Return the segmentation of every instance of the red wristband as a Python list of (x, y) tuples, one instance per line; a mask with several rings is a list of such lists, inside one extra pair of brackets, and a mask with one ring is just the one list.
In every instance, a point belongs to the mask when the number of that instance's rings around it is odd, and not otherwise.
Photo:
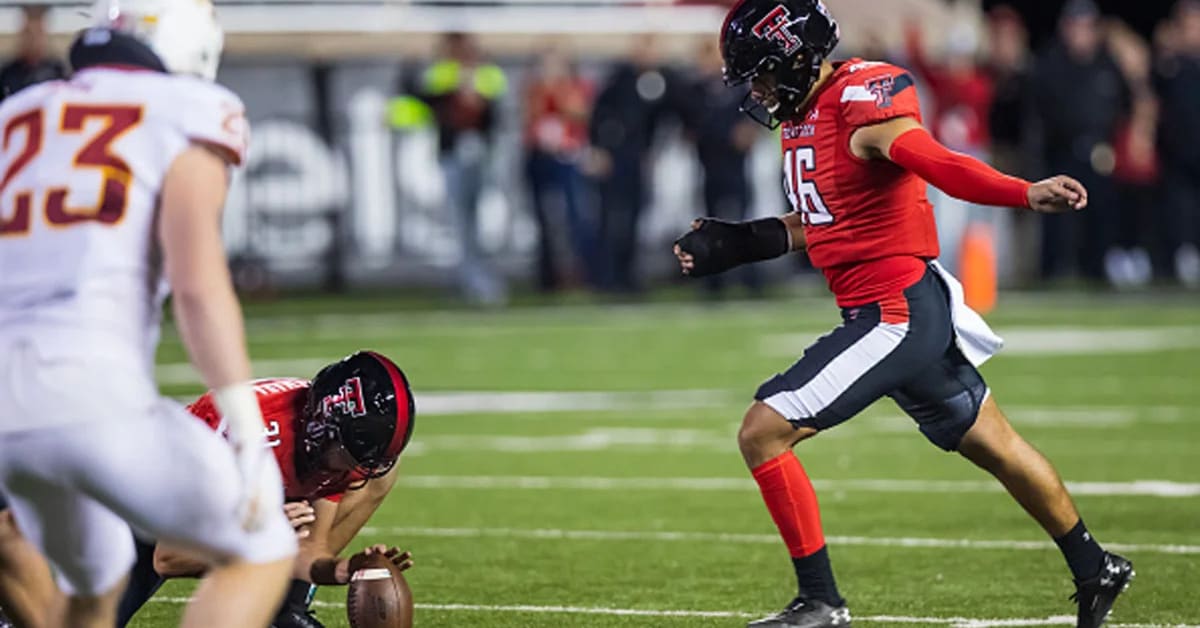
[(1019, 178), (1003, 174), (975, 158), (949, 150), (937, 141), (923, 128), (916, 128), (903, 133), (892, 142), (889, 152), (890, 160), (917, 175), (949, 195), (975, 204), (1006, 207), (1029, 208), (1028, 191), (1031, 183)]

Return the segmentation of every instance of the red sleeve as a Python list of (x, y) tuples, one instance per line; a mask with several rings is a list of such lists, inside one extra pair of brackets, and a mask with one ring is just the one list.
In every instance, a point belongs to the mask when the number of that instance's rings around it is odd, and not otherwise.
[(1032, 183), (999, 172), (975, 158), (949, 150), (939, 143), (924, 128), (916, 128), (903, 133), (892, 142), (889, 153), (891, 161), (910, 171), (951, 196), (980, 205), (1028, 208), (1028, 190)]
[(877, 67), (872, 67), (852, 75), (843, 87), (840, 97), (843, 118), (852, 127), (866, 126), (901, 117), (910, 117), (921, 121), (920, 103), (913, 77), (901, 68), (880, 63)]

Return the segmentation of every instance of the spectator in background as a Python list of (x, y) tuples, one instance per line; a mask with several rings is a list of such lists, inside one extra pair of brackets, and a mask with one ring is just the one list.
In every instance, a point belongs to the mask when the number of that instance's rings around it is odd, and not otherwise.
[(1167, 251), (1178, 280), (1191, 287), (1200, 287), (1200, 153), (1200, 3), (1196, 0), (1179, 0), (1171, 21), (1159, 41), (1162, 53), (1153, 78), (1161, 103), (1159, 145), (1163, 169), (1163, 189), (1166, 214), (1165, 226)]
[(877, 29), (872, 27), (865, 27), (862, 32), (861, 39), (861, 43), (855, 56), (860, 58), (891, 62), (894, 57), (893, 52), (888, 46), (885, 38), (881, 32)]
[[(1023, 153), (1030, 130), (1028, 106), (1031, 99), (1031, 63), (1027, 29), (1020, 15), (1006, 4), (993, 9), (987, 16), (988, 42), (985, 67), (992, 84), (993, 99), (987, 115), (987, 128), (991, 140), (990, 151), (991, 162), (997, 169), (1030, 179), (1036, 179), (1039, 173), (1034, 171)], [(1039, 216), (1031, 211), (1011, 214), (1014, 236), (1011, 240), (1013, 269), (1017, 276), (1026, 278), (1038, 275), (1039, 231)]]
[[(934, 64), (926, 57), (922, 33), (918, 24), (911, 22), (906, 27), (906, 46), (909, 63), (919, 79), (927, 84), (934, 101), (926, 120), (933, 135), (947, 147), (985, 160), (989, 137), (987, 123), (992, 97), (991, 78), (977, 62), (978, 38), (971, 24), (957, 23), (946, 37), (946, 54), (943, 63)], [(929, 195), (934, 207), (941, 248), (939, 260), (957, 273), (967, 274), (960, 266), (960, 249), (969, 224), (974, 220), (992, 220), (992, 214), (973, 211), (972, 205), (932, 188)]]
[(507, 89), (507, 79), (499, 66), (485, 61), (475, 41), (464, 33), (449, 33), (442, 42), (442, 57), (426, 69), (418, 81), (417, 94), (430, 108), (439, 133), (439, 161), (445, 180), (448, 199), (456, 214), (462, 251), (459, 272), (460, 286), (469, 302), (482, 305), (501, 305), (507, 297), (503, 280), (489, 268), (479, 240), (478, 225), (478, 208), (497, 123), (497, 104)]
[(655, 41), (651, 35), (637, 38), (629, 60), (618, 64), (600, 89), (593, 112), (589, 133), (593, 149), (590, 167), (599, 192), (601, 248), (603, 257), (603, 288), (620, 293), (634, 293), (640, 289), (635, 275), (639, 220), (648, 197), (649, 155), (659, 122), (668, 109), (668, 90), (672, 89), (666, 70), (660, 66)]
[(579, 163), (587, 146), (588, 126), (592, 95), (592, 86), (577, 75), (569, 60), (561, 50), (550, 50), (544, 54), (526, 89), (524, 104), (525, 121), (526, 171), (530, 186), (531, 201), (539, 230), (539, 246), (536, 276), (540, 290), (551, 291), (559, 287), (562, 275), (557, 268), (554, 248), (556, 228), (562, 221), (555, 219), (556, 195), (565, 211), (566, 225), (580, 275), (594, 286), (600, 265), (596, 255), (595, 228), (584, 206), (584, 192)]
[(49, 44), (45, 21), (47, 7), (30, 5), (23, 7), (24, 24), (19, 34), (18, 49), (15, 58), (0, 69), (0, 100), (25, 87), (43, 81), (65, 78), (67, 74), (65, 65), (59, 60), (49, 56)]
[[(750, 188), (746, 169), (748, 154), (759, 136), (758, 126), (742, 113), (741, 105), (748, 90), (744, 87), (733, 89), (726, 86), (723, 79), (723, 61), (716, 39), (706, 39), (699, 52), (697, 74), (687, 86), (682, 101), (684, 121), (689, 135), (696, 145), (698, 159), (703, 172), (703, 198), (706, 215), (730, 221), (746, 221), (751, 208)], [(738, 278), (754, 297), (762, 294), (762, 282), (756, 265), (743, 265), (738, 272)], [(727, 275), (719, 274), (707, 277), (703, 287), (712, 298), (720, 297)]]
[(1045, 278), (1060, 276), (1077, 267), (1089, 278), (1103, 278), (1103, 255), (1114, 240), (1117, 219), (1116, 201), (1111, 178), (1114, 162), (1111, 143), (1119, 120), (1126, 109), (1127, 95), (1121, 74), (1104, 47), (1099, 11), (1091, 0), (1069, 0), (1060, 17), (1059, 37), (1039, 59), (1033, 78), (1031, 123), (1037, 128), (1030, 154), (1040, 171), (1062, 172), (1081, 181), (1089, 191), (1089, 207), (1087, 212), (1042, 216), (1041, 274)]
[(1108, 29), (1108, 46), (1127, 84), (1131, 100), (1128, 113), (1119, 123), (1113, 143), (1114, 160), (1113, 177), (1120, 208), (1117, 212), (1117, 234), (1114, 245), (1104, 253), (1104, 270), (1109, 283), (1117, 287), (1129, 287), (1147, 285), (1154, 275), (1148, 248), (1155, 220), (1159, 214), (1157, 206), (1158, 161), (1155, 149), (1158, 103), (1151, 85), (1151, 52), (1145, 41), (1128, 26), (1120, 22), (1113, 22)]
[(923, 36), (919, 24), (910, 22), (906, 28), (906, 51), (910, 65), (920, 79), (927, 84), (935, 100), (932, 112), (927, 116), (930, 128), (937, 139), (951, 149), (978, 157), (984, 153), (989, 141), (987, 122), (993, 94), (991, 79), (984, 69), (978, 65), (975, 58), (978, 48), (978, 38), (971, 26), (965, 23), (956, 24), (946, 38), (946, 53), (944, 61), (939, 64), (932, 63), (925, 54)]
[(988, 17), (988, 48), (986, 70), (992, 85), (992, 101), (987, 113), (986, 125), (991, 142), (990, 150), (993, 163), (999, 170), (1024, 176), (1030, 171), (1020, 153), (1025, 140), (1027, 106), (1030, 96), (1030, 82), (1028, 34), (1020, 15), (1009, 6), (1001, 6), (992, 10)]

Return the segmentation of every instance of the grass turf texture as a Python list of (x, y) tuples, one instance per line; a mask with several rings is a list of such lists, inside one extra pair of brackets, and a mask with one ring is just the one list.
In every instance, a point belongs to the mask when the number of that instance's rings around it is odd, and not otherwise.
[[(375, 348), (394, 358), (410, 376), (418, 396), (439, 391), (643, 391), (705, 389), (724, 393), (695, 408), (652, 407), (549, 412), (475, 413), (418, 417), (413, 454), (404, 456), (399, 486), (354, 545), (385, 542), (413, 550), (418, 563), (408, 576), (418, 604), (531, 605), (760, 613), (775, 610), (791, 598), (794, 582), (787, 556), (737, 454), (733, 434), (756, 385), (789, 364), (785, 335), (814, 338), (839, 321), (829, 300), (797, 299), (706, 307), (683, 303), (619, 306), (528, 307), (488, 313), (412, 310), (388, 299), (307, 299), (248, 306), (251, 352), (256, 361), (280, 360), (259, 375), (311, 376), (287, 360), (330, 361), (358, 348)], [(1068, 481), (1127, 482), (1138, 480), (1200, 482), (1200, 386), (1196, 336), (1174, 347), (1106, 353), (1102, 337), (1085, 354), (1001, 355), (983, 367), (984, 375), (1022, 433), (1051, 458)], [(1002, 492), (884, 492), (836, 485), (846, 479), (989, 481), (989, 477), (954, 455), (940, 453), (885, 399), (860, 417), (800, 446), (797, 451), (814, 480), (835, 481), (831, 490), (819, 490), (828, 536), (1046, 541), (1037, 526)], [(1070, 577), (1056, 549), (894, 547), (830, 543), (834, 565), (855, 616), (1038, 618), (1072, 613)], [(1006, 296), (989, 321), (1000, 331), (1021, 329), (1200, 328), (1195, 301), (1165, 296), (1147, 300), (1098, 296)], [(1103, 543), (1200, 545), (1200, 497), (1081, 495), (1077, 499), (1088, 525)], [(1139, 575), (1117, 608), (1114, 622), (1171, 624), (1200, 622), (1200, 555), (1129, 551)], [(740, 626), (741, 617), (673, 617), (450, 610), (418, 609), (417, 626)], [(446, 477), (728, 478), (748, 483), (707, 490), (446, 487)], [(174, 626), (181, 605), (162, 600), (146, 607), (134, 626)], [(537, 529), (636, 532), (633, 538), (530, 538)], [(671, 540), (647, 537), (653, 531), (755, 535), (748, 541), (724, 541), (704, 535)], [(185, 362), (184, 350), (169, 332), (159, 352), (160, 364)], [(317, 608), (327, 626), (347, 626), (343, 608)], [(193, 583), (169, 582), (159, 598), (186, 598)], [(200, 392), (196, 384), (176, 381), (163, 391), (182, 396)], [(344, 588), (323, 587), (317, 600), (344, 603)]]

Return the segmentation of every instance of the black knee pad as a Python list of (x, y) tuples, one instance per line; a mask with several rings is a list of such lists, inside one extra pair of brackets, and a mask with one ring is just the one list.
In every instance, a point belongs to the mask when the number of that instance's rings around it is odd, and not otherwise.
[(974, 368), (967, 363), (964, 368), (951, 368), (942, 380), (940, 394), (916, 396), (906, 391), (896, 391), (890, 395), (900, 407), (917, 422), (921, 433), (933, 444), (946, 451), (956, 451), (962, 439), (974, 424), (988, 391), (986, 384)]

